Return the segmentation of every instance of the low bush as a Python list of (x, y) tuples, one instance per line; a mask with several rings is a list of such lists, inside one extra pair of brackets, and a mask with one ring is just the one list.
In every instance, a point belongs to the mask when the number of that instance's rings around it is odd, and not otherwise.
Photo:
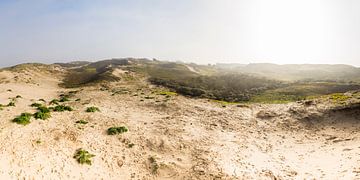
[(97, 107), (93, 107), (95, 106), (91, 107), (88, 107), (86, 110), (86, 112), (94, 112), (99, 111), (101, 110)]
[(59, 104), (59, 100), (55, 99), (54, 98), (51, 102), (50, 100), (50, 105), (55, 105), (53, 104), (58, 105)]
[(128, 132), (128, 128), (127, 128), (123, 126), (119, 127), (112, 127), (107, 130), (108, 135), (113, 135), (120, 134), (126, 132)]
[(59, 102), (65, 102), (70, 101), (68, 97), (66, 96), (64, 96), (60, 98)]
[(54, 111), (58, 112), (69, 111), (73, 111), (73, 109), (69, 106), (61, 105), (56, 106), (54, 107)]
[(78, 163), (82, 164), (86, 164), (91, 165), (92, 163), (91, 157), (92, 158), (96, 156), (92, 154), (91, 154), (87, 151), (83, 149), (78, 149), (75, 154), (74, 157), (77, 161)]
[(29, 106), (33, 107), (37, 107), (37, 108), (42, 106), (42, 104), (38, 103), (34, 103)]
[(13, 118), (13, 122), (17, 123), (18, 124), (26, 125), (30, 123), (30, 121), (32, 114), (28, 113), (22, 113), (22, 114), (14, 119)]
[(38, 111), (40, 112), (37, 112), (33, 115), (35, 119), (40, 119), (45, 120), (51, 117), (51, 116), (50, 112), (44, 112)]

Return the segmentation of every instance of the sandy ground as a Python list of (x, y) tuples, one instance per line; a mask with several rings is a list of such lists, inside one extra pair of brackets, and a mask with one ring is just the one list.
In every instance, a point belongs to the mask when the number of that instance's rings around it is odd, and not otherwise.
[[(16, 107), (5, 107), (0, 113), (0, 179), (360, 179), (360, 122), (359, 109), (327, 113), (330, 106), (324, 102), (315, 102), (315, 105), (305, 105), (301, 103), (293, 103), (282, 105), (264, 105), (258, 104), (242, 106), (230, 105), (224, 107), (220, 104), (203, 99), (194, 99), (174, 95), (169, 98), (158, 94), (160, 89), (144, 83), (129, 83), (125, 81), (98, 86), (87, 87), (80, 89), (63, 89), (57, 86), (62, 74), (38, 72), (31, 69), (20, 73), (5, 71), (0, 72), (0, 104), (6, 104), (19, 94), (23, 97), (16, 99)], [(73, 112), (52, 112), (52, 117), (46, 121), (32, 119), (30, 124), (25, 126), (16, 124), (10, 121), (23, 112), (35, 112), (35, 108), (28, 106), (42, 98), (48, 102), (71, 90), (78, 90), (66, 104), (74, 108)], [(73, 157), (75, 151), (81, 147), (96, 155), (91, 166), (79, 164)], [(120, 135), (111, 136), (106, 134), (108, 127), (125, 125), (130, 131)], [(100, 107), (101, 112), (86, 113), (85, 109), (90, 106)], [(86, 125), (75, 124), (80, 118), (89, 121)], [(156, 162), (150, 162), (149, 157), (155, 158)], [(117, 71), (119, 76), (125, 72)], [(129, 144), (135, 144), (130, 149)]]

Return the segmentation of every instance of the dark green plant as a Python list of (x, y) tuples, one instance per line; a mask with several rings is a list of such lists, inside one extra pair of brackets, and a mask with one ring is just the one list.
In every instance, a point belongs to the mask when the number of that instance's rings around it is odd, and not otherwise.
[(36, 112), (34, 115), (35, 120), (36, 119), (40, 119), (45, 120), (51, 117), (51, 116), (50, 112), (44, 112), (38, 111), (40, 112)]
[(101, 110), (97, 107), (93, 107), (95, 106), (91, 107), (88, 107), (86, 110), (86, 112), (94, 112), (99, 111)]
[(30, 121), (32, 114), (30, 113), (22, 113), (22, 114), (14, 119), (13, 118), (13, 122), (17, 123), (18, 124), (26, 125), (30, 123)]
[(69, 106), (59, 105), (54, 107), (54, 111), (58, 112), (69, 111), (73, 111), (73, 109)]
[(39, 106), (37, 109), (41, 112), (45, 113), (49, 113), (50, 111), (50, 109), (45, 106)]
[(39, 107), (43, 105), (39, 103), (38, 103), (34, 103), (29, 106), (34, 107)]
[(50, 105), (54, 105), (52, 104), (58, 105), (59, 104), (59, 100), (55, 99), (54, 98), (51, 102), (50, 100)]
[(127, 128), (123, 126), (119, 127), (112, 127), (107, 130), (108, 135), (113, 135), (120, 134), (126, 132), (128, 132), (128, 128)]
[(96, 156), (92, 154), (91, 154), (87, 151), (82, 149), (78, 149), (75, 154), (74, 157), (77, 161), (78, 163), (82, 164), (86, 164), (91, 165), (92, 163), (91, 158)]
[(61, 97), (59, 102), (65, 102), (70, 101), (67, 96), (63, 96), (65, 97)]

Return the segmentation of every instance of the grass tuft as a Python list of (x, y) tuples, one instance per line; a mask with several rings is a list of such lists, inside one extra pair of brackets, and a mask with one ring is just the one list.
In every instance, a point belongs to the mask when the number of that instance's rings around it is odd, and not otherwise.
[(37, 107), (37, 108), (42, 106), (42, 104), (38, 103), (34, 103), (29, 106), (33, 107)]
[(128, 132), (128, 128), (127, 128), (123, 126), (119, 127), (112, 127), (107, 130), (108, 135), (113, 135), (120, 134), (126, 132)]
[(92, 163), (91, 158), (96, 156), (92, 154), (91, 154), (87, 151), (82, 149), (78, 149), (75, 154), (74, 157), (77, 161), (78, 163), (82, 164), (86, 164), (91, 165)]
[(86, 110), (86, 112), (94, 112), (99, 111), (101, 110), (97, 107), (93, 107), (95, 106), (91, 107), (88, 107)]
[(54, 107), (54, 111), (58, 112), (69, 111), (73, 111), (73, 109), (69, 106), (61, 105), (56, 106)]
[(13, 122), (18, 123), (16, 124), (26, 125), (30, 123), (30, 121), (32, 114), (30, 113), (22, 113), (22, 114), (14, 119), (13, 118)]

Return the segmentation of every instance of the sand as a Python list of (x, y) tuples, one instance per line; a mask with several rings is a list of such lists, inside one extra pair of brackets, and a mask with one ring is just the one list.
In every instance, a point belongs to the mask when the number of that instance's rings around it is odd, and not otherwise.
[[(16, 107), (5, 107), (0, 113), (0, 179), (360, 179), (360, 134), (359, 111), (326, 113), (331, 107), (328, 102), (319, 101), (314, 105), (305, 105), (301, 103), (293, 103), (277, 105), (254, 104), (245, 106), (228, 105), (224, 108), (221, 104), (204, 99), (194, 99), (178, 95), (172, 96), (165, 102), (166, 97), (158, 94), (159, 88), (150, 85), (143, 81), (137, 84), (124, 81), (75, 89), (65, 89), (58, 86), (63, 74), (61, 68), (52, 73), (28, 69), (18, 73), (7, 71), (0, 72), (0, 104), (6, 104), (19, 94), (23, 97), (16, 99)], [(32, 119), (30, 124), (24, 126), (13, 123), (12, 119), (24, 112), (35, 112), (35, 108), (28, 106), (39, 99), (44, 99), (48, 102), (59, 97), (59, 95), (74, 90), (78, 91), (67, 104), (74, 108), (73, 112), (52, 112), (52, 117), (47, 120), (38, 120)], [(95, 155), (91, 165), (81, 165), (73, 158), (75, 151), (81, 147)], [(106, 130), (113, 126), (127, 126), (129, 131), (120, 135), (108, 136)], [(100, 112), (90, 113), (85, 112), (86, 108), (92, 106), (100, 107)], [(86, 125), (74, 123), (81, 119), (88, 121)], [(126, 88), (127, 92), (113, 93), (117, 90)], [(146, 100), (145, 96), (154, 97)], [(150, 161), (151, 156), (156, 162)], [(119, 75), (124, 73), (119, 69)], [(134, 144), (133, 148), (128, 146)]]

